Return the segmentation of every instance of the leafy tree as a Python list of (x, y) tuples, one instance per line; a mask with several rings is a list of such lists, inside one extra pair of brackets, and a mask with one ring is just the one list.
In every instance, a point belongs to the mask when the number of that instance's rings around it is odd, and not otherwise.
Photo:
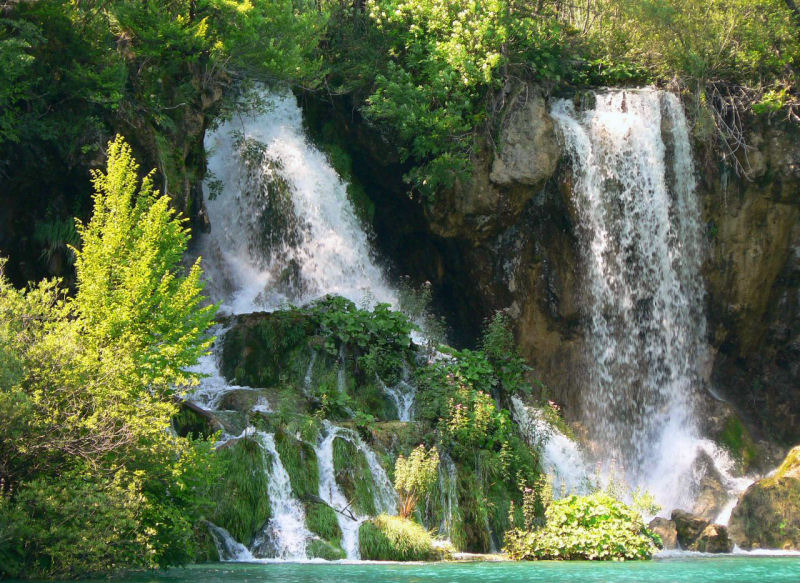
[(167, 430), (176, 409), (170, 386), (193, 381), (183, 370), (209, 347), (203, 335), (215, 312), (214, 306), (202, 306), (200, 272), (197, 263), (184, 275), (180, 266), (188, 235), (183, 221), (168, 207), (167, 198), (153, 191), (148, 178), (140, 183), (128, 146), (119, 137), (110, 144), (107, 172), (95, 174), (95, 215), (78, 229), (83, 243), (77, 253), (78, 287), (75, 297), (67, 297), (56, 281), (44, 281), (25, 290), (14, 289), (0, 273), (0, 416), (4, 421), (4, 433), (0, 441), (0, 481), (6, 488), (0, 500), (0, 572), (16, 576), (75, 576), (90, 572), (181, 563), (191, 559), (193, 527), (202, 514), (209, 483), (216, 473), (210, 442), (178, 437)]

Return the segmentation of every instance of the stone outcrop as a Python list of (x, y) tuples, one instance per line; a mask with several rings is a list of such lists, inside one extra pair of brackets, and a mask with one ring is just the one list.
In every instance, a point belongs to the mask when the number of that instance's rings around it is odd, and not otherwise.
[(676, 524), (677, 538), (678, 543), (682, 549), (689, 549), (711, 522), (684, 510), (674, 510), (671, 514), (671, 520)]
[(690, 550), (709, 553), (730, 553), (733, 549), (733, 543), (730, 538), (726, 527), (716, 524), (708, 524), (699, 536), (689, 548)]
[(533, 87), (521, 86), (507, 104), (505, 119), (495, 151), (483, 144), (474, 160), (475, 170), (469, 180), (457, 183), (453, 188), (439, 194), (426, 208), (430, 231), (441, 237), (483, 240), (497, 235), (503, 230), (516, 223), (529, 201), (539, 193), (546, 182), (555, 172), (562, 152), (557, 142), (554, 123), (547, 111), (546, 101)]
[(662, 517), (655, 517), (648, 525), (651, 530), (660, 536), (662, 543), (662, 549), (668, 550), (677, 549), (678, 547), (676, 522)]
[(749, 487), (741, 497), (731, 516), (729, 525), (731, 537), (736, 544), (744, 549), (763, 548), (773, 548), (791, 550), (800, 550), (800, 447), (795, 447), (789, 454), (784, 462), (773, 475), (759, 481)]

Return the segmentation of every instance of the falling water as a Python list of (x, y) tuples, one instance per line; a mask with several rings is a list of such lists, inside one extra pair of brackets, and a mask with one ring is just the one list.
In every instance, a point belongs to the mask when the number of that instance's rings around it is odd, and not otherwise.
[(439, 528), (439, 534), (452, 542), (455, 517), (458, 510), (458, 504), (457, 487), (458, 477), (457, 468), (454, 462), (446, 452), (442, 452), (440, 456), (440, 463), (438, 471), (440, 505), (442, 512), (442, 519)]
[(546, 474), (552, 479), (553, 493), (556, 498), (571, 494), (587, 494), (591, 489), (594, 478), (583, 454), (576, 443), (547, 421), (540, 412), (525, 405), (519, 397), (515, 396), (511, 398), (514, 418), (528, 444), (539, 452), (542, 466)]
[(341, 295), (359, 304), (370, 301), (397, 304), (397, 299), (373, 258), (367, 234), (362, 227), (347, 196), (347, 189), (323, 153), (308, 142), (303, 132), (301, 111), (290, 92), (263, 95), (268, 110), (244, 114), (225, 123), (207, 137), (206, 146), (210, 152), (209, 169), (215, 180), (208, 184), (206, 202), (212, 232), (203, 239), (204, 268), (209, 275), (211, 292), (222, 302), (224, 311), (239, 313), (277, 309), (287, 302), (301, 304), (326, 294)]
[(245, 546), (235, 540), (227, 530), (212, 523), (206, 521), (206, 525), (213, 538), (219, 557), (221, 561), (250, 561), (255, 560), (253, 556)]
[(647, 487), (664, 507), (688, 506), (691, 489), (691, 472), (699, 435), (691, 401), (702, 381), (700, 370), (706, 351), (700, 268), (702, 254), (701, 227), (687, 127), (681, 105), (674, 95), (653, 90), (598, 93), (594, 108), (578, 110), (570, 100), (557, 101), (552, 109), (572, 164), (573, 182), (572, 200), (578, 220), (589, 330), (587, 337), (589, 354), (587, 386), (583, 392), (586, 421), (601, 456), (621, 463), (628, 483)]
[(305, 514), (303, 506), (293, 495), (289, 476), (282, 463), (276, 448), (273, 434), (258, 431), (253, 433), (261, 447), (270, 458), (270, 471), (268, 486), (268, 493), (271, 511), (271, 516), (263, 534), (274, 551), (277, 558), (295, 560), (306, 558), (306, 544), (311, 534), (305, 526)]
[[(288, 303), (302, 304), (327, 294), (341, 295), (361, 306), (382, 302), (399, 305), (394, 290), (388, 285), (371, 252), (368, 234), (364, 231), (347, 196), (347, 188), (323, 154), (306, 140), (302, 126), (301, 112), (291, 92), (262, 94), (266, 108), (234, 117), (206, 137), (210, 176), (205, 193), (210, 229), (198, 242), (211, 298), (221, 304), (222, 314), (239, 314), (280, 309)], [(292, 494), (290, 481), (270, 434), (249, 429), (269, 458), (269, 496), (272, 516), (264, 531), (257, 536), (252, 548), (279, 558), (294, 560), (306, 558), (307, 531), (303, 506)], [(336, 436), (352, 441), (367, 458), (375, 485), (377, 511), (395, 513), (397, 496), (373, 452), (354, 433), (330, 425), (328, 434), (316, 448), (320, 470), (320, 497), (337, 511), (348, 558), (358, 558), (358, 526), (367, 517), (346, 517), (348, 503), (337, 486), (333, 472), (332, 443)], [(214, 352), (201, 360), (194, 370), (206, 375), (191, 398), (203, 408), (216, 412), (225, 394), (234, 390), (256, 390), (229, 384), (220, 373), (218, 360), (219, 346), (214, 346)], [(234, 540), (224, 529), (210, 525), (221, 556), (227, 560), (253, 560), (252, 553)], [(310, 392), (317, 353), (312, 351), (304, 386)], [(339, 389), (345, 391), (345, 354), (339, 355)], [(254, 404), (253, 411), (271, 412), (271, 405), (262, 397)], [(213, 331), (220, 336), (226, 331), (220, 326)], [(226, 435), (223, 442), (236, 437)]]

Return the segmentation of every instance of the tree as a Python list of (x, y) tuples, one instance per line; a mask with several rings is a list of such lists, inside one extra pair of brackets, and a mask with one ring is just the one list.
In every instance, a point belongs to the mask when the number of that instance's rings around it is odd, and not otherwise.
[(205, 508), (205, 497), (216, 470), (210, 442), (179, 437), (168, 431), (171, 417), (176, 413), (171, 387), (194, 380), (185, 370), (209, 347), (205, 332), (215, 313), (215, 305), (204, 305), (199, 262), (184, 272), (181, 263), (188, 239), (185, 221), (169, 208), (168, 198), (153, 191), (149, 177), (140, 182), (129, 146), (119, 137), (109, 144), (107, 172), (94, 174), (94, 216), (78, 228), (83, 245), (76, 249), (77, 293), (69, 298), (56, 281), (46, 281), (17, 291), (4, 279), (0, 263), (0, 416), (4, 424), (0, 452), (0, 574), (49, 577), (183, 563), (193, 558), (193, 528)]

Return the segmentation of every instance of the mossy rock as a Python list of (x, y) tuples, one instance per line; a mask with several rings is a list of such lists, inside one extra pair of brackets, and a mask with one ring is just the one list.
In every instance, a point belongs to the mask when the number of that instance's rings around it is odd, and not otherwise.
[(184, 437), (190, 434), (195, 437), (207, 438), (222, 430), (223, 426), (219, 419), (212, 413), (201, 408), (193, 403), (187, 401), (179, 402), (179, 407), (178, 412), (172, 417), (172, 427), (179, 436)]
[(738, 464), (743, 473), (750, 471), (757, 462), (758, 454), (756, 444), (748, 430), (737, 416), (733, 415), (729, 415), (724, 421), (722, 429), (716, 438), (717, 442), (728, 450), (733, 458)]
[(307, 554), (310, 559), (321, 559), (330, 561), (346, 559), (346, 554), (342, 548), (338, 545), (332, 544), (327, 541), (320, 539), (312, 539), (307, 546)]
[(289, 476), (294, 494), (299, 500), (306, 500), (318, 496), (319, 484), (317, 457), (312, 447), (281, 430), (275, 433), (275, 439), (276, 449)]
[(741, 497), (731, 516), (729, 524), (729, 533), (732, 540), (743, 549), (768, 548), (791, 550), (800, 550), (800, 445), (791, 450), (783, 463), (773, 475), (751, 485)]
[(301, 386), (306, 374), (311, 352), (308, 346), (308, 339), (314, 334), (315, 324), (309, 316), (299, 311), (288, 310), (271, 313), (257, 313), (231, 318), (232, 326), (224, 336), (222, 348), (221, 371), (228, 380), (240, 385), (263, 388), (274, 387), (286, 383)]
[(445, 559), (446, 552), (435, 545), (434, 539), (424, 527), (410, 520), (396, 516), (380, 515), (369, 521), (363, 523), (359, 530), (359, 540), (362, 559), (367, 560), (390, 561), (431, 561)]
[(305, 505), (307, 528), (322, 539), (334, 545), (338, 545), (341, 540), (342, 534), (335, 511), (329, 505), (319, 502), (310, 502)]
[(247, 546), (252, 542), (253, 538), (261, 529), (271, 516), (270, 501), (267, 493), (268, 488), (267, 461), (260, 445), (249, 437), (231, 441), (219, 448), (217, 454), (223, 467), (222, 478), (211, 491), (211, 499), (216, 503), (208, 518), (215, 524), (224, 528), (238, 541)]
[(371, 516), (376, 514), (374, 483), (365, 455), (350, 441), (337, 437), (333, 443), (333, 454), (335, 474), (337, 483), (356, 514)]

